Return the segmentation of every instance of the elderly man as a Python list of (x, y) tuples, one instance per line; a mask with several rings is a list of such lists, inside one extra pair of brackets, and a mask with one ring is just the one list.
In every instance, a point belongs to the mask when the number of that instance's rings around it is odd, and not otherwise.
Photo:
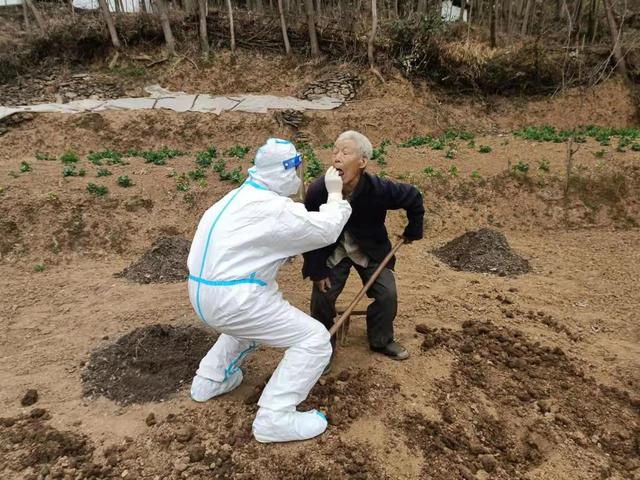
[[(407, 243), (423, 238), (424, 205), (421, 194), (414, 186), (395, 182), (381, 178), (366, 171), (367, 164), (372, 154), (372, 143), (363, 135), (354, 131), (346, 131), (337, 138), (333, 151), (333, 165), (343, 180), (342, 194), (351, 204), (352, 214), (337, 242), (304, 254), (303, 277), (312, 279), (311, 315), (330, 329), (336, 315), (336, 301), (345, 285), (352, 267), (357, 271), (363, 283), (367, 282), (381, 262), (392, 248), (385, 225), (387, 210), (406, 209), (408, 223), (402, 235)], [(367, 334), (371, 350), (398, 360), (408, 359), (408, 351), (394, 339), (393, 323), (397, 312), (397, 293), (393, 270), (396, 259), (392, 259), (366, 294), (374, 300), (367, 309)], [(320, 178), (311, 184), (306, 195), (305, 204), (308, 210), (315, 211), (326, 201), (328, 194), (324, 184), (324, 179)], [(324, 373), (330, 371), (330, 363)], [(335, 347), (335, 338), (331, 341)]]
[(202, 402), (232, 390), (242, 382), (243, 376), (240, 367), (244, 358), (260, 344), (287, 349), (283, 358), (264, 389), (258, 402), (259, 408), (253, 426), (254, 437), (261, 442), (279, 442), (308, 439), (321, 434), (327, 427), (326, 417), (319, 411), (298, 412), (295, 407), (305, 399), (329, 362), (332, 350), (328, 333), (322, 325), (284, 300), (276, 282), (277, 271), (288, 257), (334, 243), (349, 218), (351, 207), (342, 197), (342, 179), (332, 166), (325, 176), (325, 189), (329, 191), (318, 211), (310, 212), (287, 197), (296, 193), (302, 183), (298, 175), (301, 158), (291, 142), (270, 138), (257, 152), (254, 167), (249, 170), (249, 178), (243, 185), (229, 193), (205, 212), (197, 228), (188, 258), (189, 276), (188, 290), (192, 305), (203, 322), (222, 334), (200, 363), (191, 387), (191, 395), (194, 400)]

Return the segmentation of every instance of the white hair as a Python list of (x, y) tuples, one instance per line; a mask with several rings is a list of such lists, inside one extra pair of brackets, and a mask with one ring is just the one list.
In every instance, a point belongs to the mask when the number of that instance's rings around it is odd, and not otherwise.
[(361, 154), (365, 156), (368, 160), (371, 158), (373, 150), (372, 144), (368, 138), (362, 134), (356, 131), (348, 130), (340, 134), (336, 140), (336, 143), (340, 141), (347, 140), (351, 140), (355, 142)]

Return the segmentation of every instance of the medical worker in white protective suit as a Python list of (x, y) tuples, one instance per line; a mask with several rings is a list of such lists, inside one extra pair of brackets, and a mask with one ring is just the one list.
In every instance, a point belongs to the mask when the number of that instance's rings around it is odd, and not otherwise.
[(188, 258), (190, 300), (199, 317), (221, 334), (214, 346), (201, 361), (190, 390), (193, 400), (202, 402), (232, 390), (242, 383), (241, 362), (260, 344), (288, 349), (265, 388), (258, 402), (259, 408), (253, 424), (253, 434), (259, 442), (280, 442), (312, 438), (324, 432), (327, 426), (325, 415), (318, 411), (298, 412), (295, 407), (305, 399), (328, 363), (332, 352), (329, 333), (321, 323), (289, 304), (282, 296), (276, 282), (278, 269), (288, 257), (335, 243), (351, 213), (351, 206), (342, 197), (342, 181), (335, 169), (330, 168), (326, 176), (326, 186), (329, 193), (327, 204), (321, 206), (319, 212), (308, 212), (303, 205), (288, 198), (299, 190), (302, 181), (298, 176), (301, 159), (293, 144), (284, 140), (271, 138), (256, 153), (254, 167), (249, 170), (249, 177), (242, 186), (232, 191), (206, 211), (198, 226)]

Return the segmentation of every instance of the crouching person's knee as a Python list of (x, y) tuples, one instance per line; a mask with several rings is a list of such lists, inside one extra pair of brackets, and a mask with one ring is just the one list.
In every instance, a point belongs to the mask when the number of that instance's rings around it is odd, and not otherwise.
[(327, 361), (332, 354), (331, 337), (328, 330), (323, 325), (318, 322), (314, 322), (313, 329), (307, 341), (307, 347), (319, 355), (326, 356)]

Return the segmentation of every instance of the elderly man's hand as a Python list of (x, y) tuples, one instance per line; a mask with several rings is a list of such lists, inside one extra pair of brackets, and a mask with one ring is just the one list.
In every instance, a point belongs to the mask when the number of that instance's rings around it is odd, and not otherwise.
[(314, 281), (314, 286), (323, 293), (326, 293), (331, 287), (331, 283), (329, 277), (320, 280)]

